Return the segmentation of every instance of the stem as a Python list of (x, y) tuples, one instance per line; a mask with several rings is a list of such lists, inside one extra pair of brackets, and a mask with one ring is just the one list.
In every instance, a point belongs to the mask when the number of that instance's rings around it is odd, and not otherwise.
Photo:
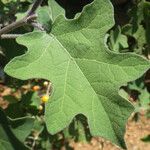
[(22, 34), (3, 34), (2, 36), (1, 34), (1, 39), (14, 39), (20, 36), (22, 36)]
[(25, 21), (25, 18), (22, 19), (16, 22), (14, 22), (9, 25), (5, 27), (0, 30), (0, 36), (3, 34), (10, 32), (10, 31), (19, 27), (23, 25), (24, 25)]
[(50, 95), (51, 86), (51, 82), (49, 82), (46, 92), (46, 95)]
[(31, 25), (35, 28), (36, 28), (41, 31), (44, 31), (44, 29), (42, 25), (40, 23), (36, 22), (31, 22)]
[(33, 5), (32, 7), (28, 12), (27, 16), (29, 16), (35, 13), (36, 9), (41, 5), (43, 0), (36, 0)]
[(28, 12), (26, 16), (18, 21), (14, 22), (7, 26), (1, 29), (0, 30), (0, 39), (3, 33), (4, 34), (5, 34), (17, 28), (25, 25), (30, 22), (31, 22), (37, 18), (37, 15), (35, 13), (36, 9), (39, 7), (43, 0), (36, 0), (33, 5), (32, 7)]
[(9, 25), (5, 27), (0, 30), (0, 36), (3, 34), (5, 34), (13, 30), (26, 24), (30, 21), (35, 20), (37, 17), (38, 16), (34, 14), (32, 15), (27, 17), (27, 16), (18, 21), (14, 22)]

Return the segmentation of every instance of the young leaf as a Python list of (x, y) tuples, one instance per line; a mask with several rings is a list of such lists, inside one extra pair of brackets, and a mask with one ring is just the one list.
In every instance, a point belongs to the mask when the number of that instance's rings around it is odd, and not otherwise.
[(67, 20), (61, 16), (56, 19), (52, 27), (52, 33), (49, 35), (43, 32), (37, 32), (25, 35), (17, 39), (18, 43), (25, 45), (28, 49), (28, 52), (24, 55), (15, 58), (5, 67), (5, 72), (14, 77), (25, 80), (31, 78), (42, 78), (53, 81), (53, 92), (48, 104), (46, 104), (45, 121), (46, 119), (47, 128), (50, 133), (54, 134), (66, 127), (71, 121), (76, 114), (83, 114), (87, 117), (91, 133), (95, 136), (101, 136), (125, 148), (125, 144), (123, 138), (125, 130), (125, 126), (127, 119), (133, 110), (133, 106), (126, 100), (120, 97), (118, 93), (119, 87), (127, 82), (138, 78), (149, 68), (150, 63), (143, 58), (137, 55), (129, 53), (130, 54), (118, 54), (108, 50), (105, 43), (105, 33), (114, 25), (113, 12), (112, 6), (108, 0), (95, 0), (94, 2), (85, 7), (81, 15), (77, 18), (73, 20)]

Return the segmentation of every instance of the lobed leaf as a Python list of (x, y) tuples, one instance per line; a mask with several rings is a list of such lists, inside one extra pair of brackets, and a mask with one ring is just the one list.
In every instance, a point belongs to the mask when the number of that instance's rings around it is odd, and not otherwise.
[(114, 24), (114, 14), (112, 6), (108, 0), (95, 0), (94, 2), (85, 7), (82, 13), (78, 18), (71, 20), (67, 20), (62, 16), (57, 17), (52, 27), (52, 30), (50, 35), (43, 32), (36, 32), (25, 35), (17, 39), (18, 43), (26, 46), (29, 49), (27, 53), (12, 60), (5, 68), (5, 72), (14, 77), (24, 80), (32, 78), (43, 78), (52, 81), (53, 85), (53, 92), (49, 102), (46, 106), (45, 117), (47, 128), (50, 133), (54, 134), (63, 129), (69, 124), (75, 115), (82, 114), (87, 117), (91, 133), (95, 136), (101, 136), (125, 148), (124, 138), (125, 126), (127, 119), (133, 110), (133, 106), (126, 100), (120, 97), (118, 93), (119, 87), (127, 82), (138, 78), (148, 69), (150, 65), (148, 61), (137, 55), (129, 53), (130, 54), (119, 54), (108, 50), (106, 43), (105, 34)]

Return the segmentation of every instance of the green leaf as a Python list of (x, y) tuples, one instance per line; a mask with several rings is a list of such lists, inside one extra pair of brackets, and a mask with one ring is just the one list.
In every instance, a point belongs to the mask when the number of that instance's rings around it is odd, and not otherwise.
[(15, 150), (17, 149), (28, 150), (28, 148), (24, 146), (24, 144), (23, 143), (28, 134), (30, 133), (34, 122), (34, 119), (32, 118), (21, 118), (18, 120), (11, 121), (10, 124), (8, 121), (5, 115), (1, 109), (0, 110), (0, 146), (1, 150)]
[(34, 122), (34, 118), (25, 117), (23, 118), (12, 120), (10, 118), (11, 123), (12, 131), (14, 134), (19, 140), (19, 142), (20, 140), (23, 144), (24, 142), (27, 137), (31, 132), (32, 128), (33, 130)]
[(41, 23), (44, 28), (45, 29), (47, 29), (45, 30), (49, 32), (51, 28), (52, 24), (51, 11), (51, 9), (47, 6), (43, 6), (45, 7), (41, 7), (37, 10), (38, 18), (37, 19), (39, 23)]
[(54, 134), (68, 126), (75, 115), (79, 114), (83, 114), (87, 117), (91, 133), (95, 136), (101, 136), (125, 148), (124, 138), (125, 126), (127, 119), (133, 110), (133, 106), (126, 100), (120, 97), (118, 93), (120, 86), (139, 77), (150, 67), (150, 63), (145, 59), (137, 55), (129, 53), (130, 54), (118, 54), (108, 50), (105, 41), (105, 34), (114, 24), (114, 14), (112, 6), (108, 0), (95, 0), (94, 2), (85, 7), (81, 15), (77, 18), (73, 20), (67, 20), (61, 16), (56, 19), (52, 27), (52, 33), (49, 35), (43, 32), (38, 32), (27, 34), (17, 39), (18, 43), (22, 44), (28, 47), (28, 52), (24, 55), (14, 58), (5, 68), (5, 72), (10, 75), (23, 80), (31, 78), (43, 78), (52, 81), (53, 85), (53, 92), (48, 104), (46, 104), (45, 119), (48, 131), (53, 134)]
[(142, 141), (146, 142), (150, 142), (150, 134), (146, 136), (141, 139)]
[(54, 20), (60, 15), (66, 16), (65, 15), (65, 10), (54, 0), (48, 0), (48, 4), (51, 10), (51, 17), (52, 21), (56, 21)]
[(58, 16), (62, 15), (65, 16), (65, 10), (54, 0), (49, 0), (48, 2), (48, 6), (39, 7), (37, 11), (38, 17), (37, 19), (40, 24), (42, 24), (42, 25), (46, 31), (50, 32), (52, 24)]
[(15, 96), (9, 95), (5, 95), (7, 96), (3, 96), (3, 99), (8, 101), (10, 103), (17, 103), (18, 101), (18, 100)]
[(14, 0), (1, 0), (3, 4), (6, 4), (12, 2)]
[(116, 52), (120, 52), (124, 50), (123, 49), (129, 48), (128, 47), (127, 37), (125, 35), (121, 34), (121, 28), (119, 26), (114, 29), (116, 30), (112, 30), (110, 33), (110, 43), (109, 44), (111, 49)]
[(133, 32), (133, 30), (135, 30), (135, 26), (134, 25), (126, 24), (128, 25), (124, 26), (123, 31), (124, 34), (134, 37), (136, 41), (136, 45), (134, 49), (134, 52), (138, 53), (136, 54), (141, 54), (141, 56), (143, 52), (142, 51), (144, 44), (145, 46), (146, 41), (146, 37), (145, 36), (146, 32), (142, 25), (139, 25), (137, 30), (136, 31), (137, 32)]
[(125, 25), (123, 28), (122, 32), (127, 35), (131, 36), (135, 38), (136, 44), (134, 50), (135, 52), (139, 54), (143, 54), (143, 52), (147, 54), (149, 54), (149, 50), (150, 44), (149, 46), (150, 40), (150, 27), (149, 29), (150, 23), (150, 17), (149, 13), (150, 9), (150, 2), (149, 2), (145, 0), (141, 0), (135, 3), (138, 3), (131, 9), (130, 14), (131, 17), (130, 24)]
[(19, 118), (24, 117), (27, 115), (27, 111), (28, 113), (31, 112), (33, 114), (37, 114), (38, 112), (38, 108), (40, 104), (40, 97), (38, 96), (36, 92), (35, 93), (33, 92), (29, 92), (25, 94), (24, 94), (20, 100), (21, 101), (19, 101), (15, 103), (10, 103), (8, 107), (5, 111), (5, 112), (10, 118), (15, 119)]
[(14, 149), (9, 139), (9, 136), (6, 134), (10, 131), (9, 130), (7, 123), (5, 123), (6, 119), (4, 118), (3, 117), (0, 113), (0, 148), (3, 150), (9, 150), (7, 149), (12, 150)]
[(20, 103), (19, 102), (17, 103), (10, 103), (7, 108), (6, 110), (5, 108), (5, 112), (7, 116), (13, 119), (23, 117), (25, 117), (26, 113), (24, 109), (21, 107), (20, 108)]
[(38, 108), (41, 102), (40, 97), (39, 97), (37, 92), (28, 92), (28, 93), (22, 96), (21, 103), (22, 106), (29, 107), (29, 106)]
[[(7, 61), (11, 61), (9, 60), (13, 58), (16, 56), (24, 54), (26, 50), (25, 48), (17, 44), (15, 40), (9, 39), (0, 39), (0, 47), (2, 48), (3, 54), (4, 55), (5, 55)], [(2, 64), (5, 62), (0, 62)]]
[(150, 104), (150, 95), (146, 88), (142, 90), (141, 91), (141, 95), (140, 93), (139, 98), (141, 106), (142, 107), (146, 109), (148, 109)]

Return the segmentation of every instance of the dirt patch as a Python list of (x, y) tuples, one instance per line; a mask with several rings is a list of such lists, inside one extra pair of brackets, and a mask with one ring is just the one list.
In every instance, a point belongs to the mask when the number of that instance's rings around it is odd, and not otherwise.
[(127, 144), (128, 150), (150, 150), (150, 142), (144, 142), (140, 139), (150, 134), (150, 119), (146, 118), (144, 112), (141, 112), (140, 115), (140, 117), (138, 121), (137, 122), (133, 121), (132, 122), (132, 118), (130, 118), (127, 124), (127, 133), (126, 131), (125, 139)]
[(7, 87), (0, 84), (0, 106), (2, 109), (6, 109), (8, 106), (8, 102), (7, 101), (3, 99), (3, 96), (9, 95), (11, 93), (11, 89)]

